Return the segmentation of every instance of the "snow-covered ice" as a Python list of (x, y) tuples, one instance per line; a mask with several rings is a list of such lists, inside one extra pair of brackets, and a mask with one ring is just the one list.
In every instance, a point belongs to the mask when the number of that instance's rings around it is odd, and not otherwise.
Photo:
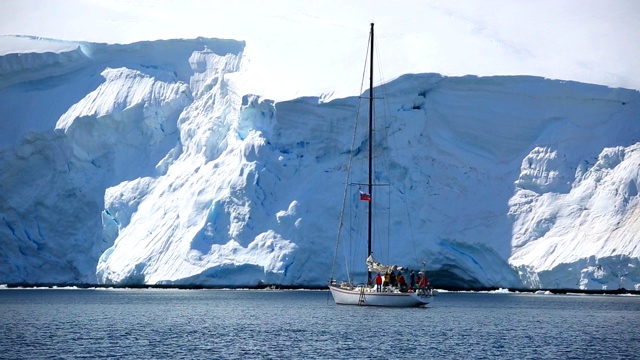
[[(0, 36), (0, 282), (192, 283), (239, 286), (266, 283), (297, 285), (326, 285), (331, 265), (367, 33), (368, 20), (316, 10), (251, 12), (234, 27), (224, 15), (212, 22), (161, 31), (157, 24), (166, 24), (166, 10), (184, 11), (172, 2), (160, 2), (160, 7), (115, 1), (109, 11), (123, 28), (108, 36), (101, 18), (85, 33), (71, 32), (75, 24), (55, 30), (44, 24), (27, 28), (4, 15), (0, 34), (24, 34), (32, 36)], [(379, 24), (382, 66), (390, 65), (383, 94), (391, 125), (377, 131), (376, 144), (390, 150), (388, 178), (379, 173), (381, 182), (390, 182), (389, 204), (402, 204), (386, 228), (398, 242), (374, 249), (377, 259), (417, 267), (425, 260), (433, 281), (448, 285), (600, 289), (640, 288), (640, 204), (640, 101), (638, 68), (621, 56), (638, 59), (638, 47), (619, 48), (605, 40), (616, 34), (630, 41), (639, 30), (629, 18), (637, 8), (632, 2), (618, 2), (618, 9), (603, 11), (592, 28), (602, 32), (588, 43), (576, 42), (584, 34), (574, 26), (592, 13), (567, 1), (546, 13), (565, 34), (560, 42), (549, 33), (518, 43), (506, 29), (518, 28), (523, 38), (548, 25), (531, 23), (530, 16), (496, 13), (454, 2), (447, 6), (428, 2), (425, 25), (409, 10), (404, 22), (383, 16)], [(77, 12), (111, 5), (66, 1)], [(562, 81), (530, 76), (454, 76), (468, 73), (541, 75)], [(7, 2), (2, 7), (20, 12), (36, 3)], [(36, 13), (50, 11), (54, 20), (64, 11), (46, 2)], [(545, 12), (538, 5), (507, 6), (507, 10)], [(424, 37), (452, 26), (464, 29), (447, 36)], [(236, 40), (197, 37), (211, 33)], [(144, 23), (147, 32), (126, 32)], [(194, 39), (148, 41), (161, 37)], [(561, 46), (574, 52), (560, 55)], [(247, 29), (244, 22), (262, 26)], [(141, 17), (148, 10), (156, 16)]]

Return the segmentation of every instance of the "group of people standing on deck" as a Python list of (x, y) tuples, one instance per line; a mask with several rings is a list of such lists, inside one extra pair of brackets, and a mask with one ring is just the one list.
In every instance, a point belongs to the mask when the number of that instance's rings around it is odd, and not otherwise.
[(409, 270), (409, 280), (408, 284), (401, 270), (398, 270), (396, 275), (396, 270), (389, 270), (383, 276), (378, 272), (375, 278), (376, 290), (378, 292), (387, 291), (391, 288), (397, 288), (402, 292), (416, 291), (421, 289), (425, 289), (429, 287), (429, 282), (425, 271), (418, 272), (417, 279), (414, 270)]

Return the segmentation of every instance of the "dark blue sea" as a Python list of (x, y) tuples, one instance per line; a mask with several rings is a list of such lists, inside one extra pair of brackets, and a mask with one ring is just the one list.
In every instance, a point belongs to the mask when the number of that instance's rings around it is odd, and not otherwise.
[(512, 359), (640, 359), (640, 296), (550, 295), (495, 293), (441, 293), (427, 308), (395, 309), (335, 305), (328, 291), (150, 290), (0, 289), (0, 359), (74, 359), (78, 358), (151, 359)]

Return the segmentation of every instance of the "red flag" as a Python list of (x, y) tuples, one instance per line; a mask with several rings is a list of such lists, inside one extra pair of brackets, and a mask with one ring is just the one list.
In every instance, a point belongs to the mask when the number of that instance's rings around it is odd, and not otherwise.
[(367, 201), (371, 201), (371, 195), (367, 193), (360, 191), (360, 200)]

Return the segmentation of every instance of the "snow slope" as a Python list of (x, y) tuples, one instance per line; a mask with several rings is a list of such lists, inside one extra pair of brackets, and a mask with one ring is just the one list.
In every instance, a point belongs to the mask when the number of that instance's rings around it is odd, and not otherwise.
[[(247, 93), (240, 80), (245, 44), (234, 40), (200, 39), (155, 41), (121, 45), (62, 41), (55, 51), (12, 54), (0, 56), (0, 242), (0, 282), (192, 283), (218, 285), (255, 285), (262, 282), (295, 285), (324, 285), (330, 272), (358, 97), (323, 101), (315, 96), (277, 102)], [(378, 260), (418, 267), (425, 261), (435, 284), (508, 287), (640, 288), (638, 233), (638, 199), (640, 148), (640, 95), (638, 91), (528, 76), (446, 77), (435, 74), (403, 75), (376, 92), (384, 96), (379, 113), (393, 121), (376, 132), (376, 144), (387, 150), (389, 174), (377, 173), (379, 181), (392, 184), (387, 196), (394, 215), (379, 233), (393, 233), (394, 243), (374, 248)], [(363, 133), (357, 133), (358, 161), (365, 157)], [(339, 258), (336, 278), (341, 278), (351, 259)], [(356, 194), (350, 194), (349, 203), (361, 208)], [(347, 233), (359, 231), (351, 224)]]

